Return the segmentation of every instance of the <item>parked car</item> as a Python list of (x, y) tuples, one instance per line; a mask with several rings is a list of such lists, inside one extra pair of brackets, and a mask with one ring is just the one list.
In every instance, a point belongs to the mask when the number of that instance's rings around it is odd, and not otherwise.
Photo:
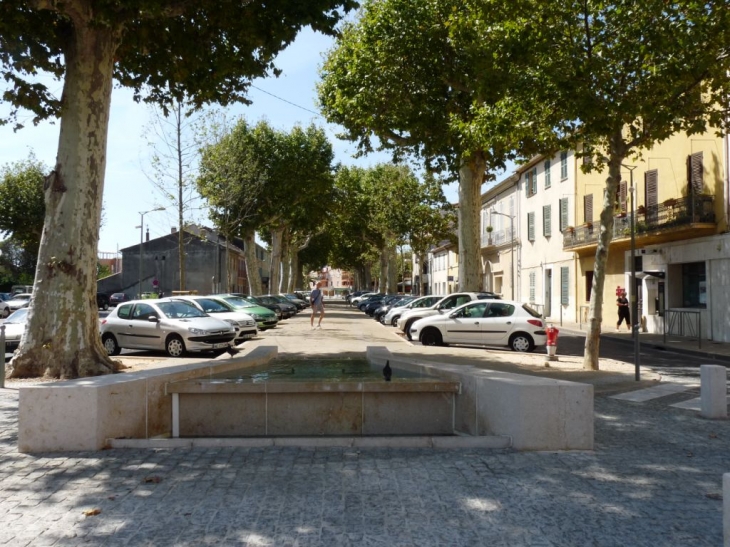
[(271, 299), (275, 302), (278, 303), (291, 304), (295, 306), (298, 312), (304, 309), (306, 305), (291, 300), (284, 296), (280, 295), (270, 294), (266, 294), (268, 295), (263, 295), (258, 298), (264, 298)]
[(414, 322), (420, 319), (434, 315), (447, 313), (455, 308), (473, 300), (495, 299), (499, 299), (499, 295), (489, 292), (476, 293), (472, 292), (458, 292), (442, 297), (439, 301), (430, 307), (426, 308), (411, 309), (403, 313), (398, 322), (398, 328), (403, 331), (407, 338), (411, 341), (410, 329)]
[(169, 298), (172, 300), (181, 300), (191, 303), (207, 314), (227, 322), (233, 326), (236, 330), (236, 335), (234, 341), (236, 345), (241, 343), (246, 340), (253, 338), (258, 334), (258, 331), (255, 319), (249, 314), (242, 310), (238, 310), (224, 300), (214, 296), (176, 296)]
[(276, 313), (265, 307), (253, 303), (239, 296), (235, 296), (230, 294), (220, 294), (216, 296), (231, 305), (234, 309), (242, 311), (252, 316), (256, 322), (259, 330), (264, 330), (276, 327), (278, 323), (278, 319)]
[(392, 295), (385, 295), (380, 297), (371, 299), (367, 301), (362, 309), (364, 313), (369, 316), (373, 316), (376, 310), (381, 307), (386, 303), (396, 298)]
[(30, 303), (32, 297), (32, 293), (17, 293), (19, 294), (14, 294), (12, 299), (4, 302), (8, 306), (11, 313), (20, 309), (28, 307)]
[(462, 344), (469, 345), (506, 346), (517, 352), (531, 352), (538, 346), (544, 346), (546, 342), (545, 324), (540, 314), (528, 306), (515, 301), (493, 300), (475, 300), (458, 307), (447, 314), (438, 314), (415, 321), (410, 328), (410, 338), (419, 340), (424, 345)]
[(11, 313), (10, 307), (8, 303), (8, 301), (2, 300), (0, 300), (0, 317), (3, 318), (7, 318)]
[(0, 301), (4, 301), (9, 300), (12, 298), (12, 294), (10, 293), (4, 292), (0, 292)]
[(121, 303), (126, 302), (132, 299), (125, 293), (113, 293), (109, 299), (110, 306), (115, 306)]
[(280, 320), (289, 318), (297, 314), (298, 308), (292, 302), (280, 302), (272, 298), (260, 297), (256, 297), (251, 295), (241, 294), (240, 296), (252, 303), (269, 309), (275, 312)]
[(14, 351), (19, 345), (21, 337), (24, 331), (28, 316), (28, 308), (23, 308), (14, 312), (1, 323), (5, 326), (6, 349), (5, 347), (6, 354)]
[(96, 296), (97, 307), (104, 310), (108, 310), (110, 306), (110, 300), (109, 296), (104, 293), (97, 293)]
[(386, 300), (373, 314), (374, 319), (382, 323), (383, 323), (383, 319), (390, 309), (394, 307), (400, 306), (404, 306), (418, 297), (415, 296), (400, 296), (394, 298), (390, 300)]
[(285, 294), (278, 295), (286, 298), (296, 305), (300, 309), (304, 309), (310, 306), (309, 300), (301, 298), (297, 295), (292, 293), (285, 293)]
[(352, 304), (352, 299), (361, 296), (369, 291), (358, 290), (346, 295), (345, 299), (348, 304)]
[(370, 296), (378, 293), (370, 291), (368, 292), (361, 292), (359, 295), (355, 296), (354, 295), (350, 298), (349, 303), (352, 306), (357, 306), (361, 301), (369, 296)]
[(443, 298), (443, 295), (426, 295), (418, 298), (402, 306), (396, 305), (389, 310), (383, 318), (382, 323), (386, 325), (390, 325), (396, 327), (401, 315), (406, 311), (410, 309), (414, 309), (430, 307)]
[(101, 320), (101, 336), (103, 345), (109, 355), (118, 355), (122, 348), (133, 349), (159, 350), (164, 351), (171, 357), (179, 357), (188, 352), (202, 352), (226, 349), (232, 346), (236, 333), (232, 325), (222, 320), (209, 316), (191, 303), (178, 300), (162, 299), (160, 300), (135, 300), (120, 304), (105, 318)]
[(365, 297), (355, 304), (360, 311), (364, 311), (366, 305), (375, 299), (380, 300), (386, 295), (383, 293), (371, 293)]

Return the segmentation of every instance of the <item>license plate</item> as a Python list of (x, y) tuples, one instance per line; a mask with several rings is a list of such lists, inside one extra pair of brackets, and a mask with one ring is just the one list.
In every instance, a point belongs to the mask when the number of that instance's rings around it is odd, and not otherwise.
[(213, 344), (212, 346), (212, 349), (219, 349), (228, 347), (230, 345), (227, 343), (221, 343), (217, 344)]
[(244, 340), (251, 339), (255, 337), (255, 334), (251, 333), (253, 334), (247, 334), (242, 337)]

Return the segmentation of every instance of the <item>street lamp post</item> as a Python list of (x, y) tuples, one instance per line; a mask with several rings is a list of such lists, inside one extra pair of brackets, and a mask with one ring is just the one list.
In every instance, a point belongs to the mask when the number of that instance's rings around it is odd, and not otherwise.
[(511, 300), (515, 301), (515, 248), (514, 225), (514, 216), (499, 212), (492, 209), (489, 213), (499, 215), (506, 217), (510, 219), (511, 252), (511, 262), (512, 260), (511, 269)]
[(630, 294), (631, 302), (631, 316), (632, 334), (634, 345), (635, 378), (636, 382), (640, 380), (640, 346), (639, 333), (640, 323), (638, 315), (638, 297), (636, 283), (635, 239), (635, 190), (633, 173), (637, 166), (633, 166), (621, 165), (630, 171), (630, 182), (629, 186), (630, 200), (630, 256), (631, 290)]
[(157, 208), (139, 213), (140, 215), (140, 238), (139, 261), (139, 267), (138, 290), (138, 297), (141, 298), (142, 296), (142, 269), (143, 243), (144, 221), (144, 217), (147, 213), (164, 210), (164, 207), (157, 207)]

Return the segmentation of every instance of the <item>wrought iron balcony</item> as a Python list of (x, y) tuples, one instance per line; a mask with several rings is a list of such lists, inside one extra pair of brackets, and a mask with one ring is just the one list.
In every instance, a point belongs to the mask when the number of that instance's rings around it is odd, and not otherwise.
[(512, 230), (508, 227), (498, 231), (494, 231), (490, 233), (482, 234), (481, 239), (481, 246), (482, 248), (486, 247), (499, 246), (511, 243), (513, 239), (512, 236)]
[[(713, 205), (714, 196), (710, 195), (699, 195), (666, 200), (661, 204), (647, 207), (641, 206), (637, 208), (634, 225), (636, 236), (640, 237), (646, 235), (681, 230), (697, 224), (715, 224), (716, 220)], [(566, 228), (563, 232), (563, 246), (565, 250), (596, 245), (600, 231), (600, 221), (579, 226)], [(631, 212), (617, 215), (614, 220), (612, 241), (630, 237)]]

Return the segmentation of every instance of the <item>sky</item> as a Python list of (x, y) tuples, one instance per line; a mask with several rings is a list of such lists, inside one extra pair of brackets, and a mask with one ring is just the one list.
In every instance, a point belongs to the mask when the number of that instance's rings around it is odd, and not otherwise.
[[(163, 199), (150, 180), (149, 152), (145, 130), (150, 121), (149, 106), (133, 102), (131, 91), (117, 87), (113, 92), (112, 99), (104, 196), (104, 215), (98, 248), (99, 252), (111, 253), (140, 242), (140, 213), (160, 207), (167, 207), (166, 211), (156, 211), (144, 215), (145, 231), (148, 227), (151, 239), (167, 234), (177, 225), (176, 208)], [(353, 143), (337, 139), (338, 126), (329, 124), (318, 114), (315, 88), (323, 55), (333, 46), (333, 39), (307, 29), (302, 31), (295, 41), (279, 55), (276, 64), (283, 72), (278, 78), (272, 77), (254, 80), (249, 96), (252, 105), (236, 105), (225, 110), (227, 117), (236, 119), (242, 115), (253, 125), (264, 118), (275, 128), (285, 130), (298, 124), (306, 126), (312, 123), (325, 129), (335, 150), (335, 162), (365, 167), (390, 160), (388, 153), (376, 153), (360, 159), (353, 158), (356, 148)], [(10, 126), (0, 126), (0, 165), (26, 159), (31, 152), (50, 169), (55, 164), (59, 124), (44, 123), (34, 126), (30, 122), (30, 114), (21, 113), (20, 118), (29, 120), (26, 127), (15, 133)], [(445, 187), (446, 198), (456, 203), (458, 194), (456, 184)], [(62, 82), (54, 82), (50, 89), (60, 96), (62, 89)], [(204, 210), (194, 219), (211, 225)]]

